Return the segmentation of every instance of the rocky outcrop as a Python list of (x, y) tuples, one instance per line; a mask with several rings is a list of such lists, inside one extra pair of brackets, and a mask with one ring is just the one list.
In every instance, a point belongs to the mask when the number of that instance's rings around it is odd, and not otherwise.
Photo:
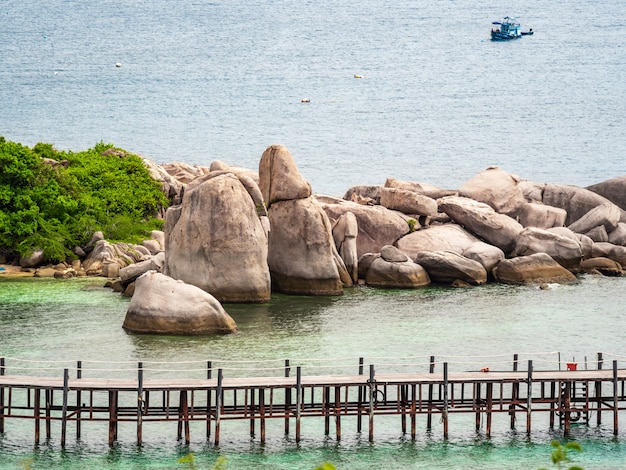
[[(623, 210), (626, 211), (626, 176), (621, 176), (604, 181), (585, 188), (605, 198), (615, 204)], [(622, 222), (626, 222), (624, 219)]]
[(595, 207), (587, 212), (580, 218), (567, 227), (574, 232), (579, 233), (586, 234), (597, 227), (602, 226), (607, 234), (616, 229), (620, 220), (620, 209), (612, 203), (608, 202)]
[(99, 275), (109, 276), (113, 275), (117, 276), (117, 270), (137, 262), (150, 258), (150, 252), (143, 246), (124, 243), (111, 243), (105, 240), (99, 240), (95, 244), (87, 257), (83, 262), (82, 266), (88, 276)]
[(395, 245), (412, 259), (414, 259), (420, 251), (450, 251), (461, 254), (480, 239), (469, 233), (459, 225), (455, 224), (445, 224), (443, 225), (435, 225), (425, 229), (416, 231), (408, 234), (399, 239)]
[(268, 255), (267, 259), (272, 281), (272, 289), (281, 293), (311, 295), (335, 295), (343, 293), (343, 284), (350, 281), (351, 277), (337, 251), (333, 238), (330, 220), (318, 202), (312, 197), (310, 184), (300, 174), (291, 154), (283, 145), (272, 145), (263, 153), (259, 166), (259, 177), (261, 193), (268, 204), (268, 216), (270, 225)]
[[(565, 225), (568, 226), (582, 217), (587, 213), (596, 207), (611, 202), (607, 199), (589, 190), (576, 186), (557, 184), (546, 184), (542, 194), (542, 201), (544, 204), (564, 209), (568, 214)], [(623, 210), (620, 221), (626, 222)]]
[(409, 227), (407, 221), (408, 217), (396, 211), (392, 211), (380, 205), (369, 206), (356, 203), (337, 198), (326, 197), (322, 198), (316, 197), (320, 201), (320, 205), (331, 221), (331, 223), (335, 223), (341, 215), (350, 212), (356, 217), (358, 226), (357, 247), (357, 253), (359, 257), (367, 253), (378, 253), (384, 245), (393, 245), (396, 240), (409, 232)]
[(376, 205), (380, 204), (380, 197), (382, 189), (382, 186), (378, 185), (360, 185), (349, 188), (344, 195), (342, 199), (364, 205)]
[(560, 283), (576, 282), (576, 277), (545, 253), (539, 253), (532, 255), (503, 260), (494, 268), (493, 273), (497, 281), (508, 284)]
[(519, 184), (520, 180), (519, 178), (504, 171), (497, 167), (490, 167), (476, 175), (460, 187), (458, 195), (464, 197), (487, 204), (493, 208), (496, 212), (514, 217), (519, 213), (521, 207), (527, 203)]
[(603, 257), (598, 257), (585, 260), (581, 263), (581, 269), (583, 273), (598, 274), (609, 276), (621, 276), (623, 273), (622, 266), (616, 261)]
[(409, 191), (426, 196), (435, 200), (445, 196), (453, 195), (457, 195), (457, 191), (453, 190), (443, 189), (436, 186), (425, 183), (411, 182), (403, 181), (392, 178), (387, 178), (384, 187), (387, 188), (392, 188)]
[(521, 206), (517, 216), (518, 220), (523, 227), (533, 227), (545, 229), (564, 226), (567, 216), (567, 212), (563, 209), (550, 206), (538, 203), (528, 203)]
[[(149, 170), (152, 178), (161, 184), (161, 190), (171, 203), (169, 204), (179, 204), (182, 198), (183, 184), (167, 172), (163, 166), (159, 165), (148, 159), (142, 157), (143, 162)], [(160, 218), (164, 218), (165, 214), (165, 209), (160, 209), (159, 216)]]
[(356, 284), (358, 281), (358, 254), (357, 247), (358, 223), (355, 215), (351, 212), (347, 212), (339, 217), (332, 228), (333, 239), (337, 250), (342, 260), (351, 279), (351, 283)]
[(271, 230), (269, 236), (269, 250), (268, 261), (272, 282), (272, 289), (281, 293), (312, 295), (337, 295), (343, 292), (339, 270), (334, 257), (335, 249), (329, 220), (319, 205), (311, 198), (275, 201), (268, 210)]
[(164, 274), (198, 287), (213, 295), (221, 302), (266, 302), (270, 300), (271, 283), (267, 260), (267, 239), (254, 202), (245, 187), (236, 176), (230, 173), (224, 173), (187, 186), (181, 206), (169, 208), (166, 217), (166, 260)]
[(399, 211), (406, 214), (430, 217), (437, 215), (437, 204), (435, 200), (429, 197), (407, 190), (392, 188), (383, 188), (381, 192), (380, 204), (389, 209)]
[(545, 253), (549, 255), (562, 266), (569, 270), (578, 271), (582, 260), (582, 251), (579, 242), (572, 238), (549, 231), (533, 227), (527, 227), (518, 235), (515, 246), (511, 254), (512, 257), (532, 255), (538, 253)]
[(451, 219), (478, 237), (508, 253), (514, 248), (516, 240), (523, 227), (516, 221), (512, 218), (506, 215), (498, 213), (489, 205), (464, 197), (452, 196), (448, 196), (438, 200), (439, 206), (439, 210), (449, 215)]
[(473, 260), (481, 264), (488, 274), (492, 272), (493, 268), (499, 264), (499, 262), (506, 258), (503, 251), (494, 246), (481, 241), (477, 241), (464, 250), (461, 254), (466, 258)]
[(268, 208), (275, 202), (309, 198), (312, 194), (311, 186), (302, 176), (299, 171), (291, 154), (286, 147), (279, 145), (272, 145), (266, 149), (261, 158), (259, 165), (259, 184), (263, 198)]
[(467, 283), (471, 285), (477, 285), (484, 284), (487, 280), (487, 271), (479, 262), (466, 258), (460, 254), (448, 251), (421, 251), (416, 255), (415, 262), (422, 266), (428, 272), (430, 279), (434, 282), (450, 284), (459, 280)]
[(149, 271), (138, 278), (135, 284), (135, 291), (129, 304), (123, 326), (128, 332), (149, 334), (192, 335), (221, 334), (236, 332), (237, 327), (235, 322), (215, 298), (200, 288), (170, 278), (160, 273)]
[(45, 257), (43, 249), (38, 249), (28, 256), (21, 256), (19, 262), (20, 266), (23, 268), (32, 268), (40, 266), (45, 262)]
[(411, 260), (399, 250), (393, 246), (387, 245), (382, 248), (381, 253), (371, 256), (368, 261), (363, 260), (363, 264), (367, 268), (363, 276), (367, 285), (374, 287), (395, 288), (416, 288), (430, 284), (430, 279), (425, 269)]
[(128, 284), (133, 281), (141, 275), (149, 271), (162, 272), (165, 261), (165, 256), (164, 252), (159, 252), (158, 254), (147, 259), (130, 265), (120, 269), (118, 274), (123, 284)]

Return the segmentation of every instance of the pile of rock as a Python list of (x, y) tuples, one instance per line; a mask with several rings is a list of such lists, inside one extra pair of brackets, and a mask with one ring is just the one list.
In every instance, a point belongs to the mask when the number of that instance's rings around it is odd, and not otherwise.
[(236, 331), (236, 325), (219, 303), (247, 302), (254, 303), (269, 302), (271, 291), (301, 295), (338, 295), (345, 288), (359, 283), (376, 287), (415, 288), (434, 283), (458, 286), (480, 285), (490, 281), (517, 284), (574, 282), (578, 273), (588, 272), (609, 275), (622, 275), (626, 260), (626, 176), (586, 188), (557, 184), (539, 184), (523, 180), (496, 167), (486, 169), (456, 190), (438, 188), (428, 184), (388, 179), (383, 186), (354, 186), (341, 198), (313, 194), (310, 184), (301, 176), (290, 152), (282, 145), (269, 146), (261, 157), (258, 173), (216, 161), (208, 168), (179, 164), (149, 165), (173, 203), (165, 215), (165, 232), (156, 232), (141, 245), (110, 244), (98, 233), (79, 254), (84, 260), (79, 268), (87, 274), (114, 277), (111, 287), (132, 297), (124, 327), (130, 331), (145, 333), (199, 334)]

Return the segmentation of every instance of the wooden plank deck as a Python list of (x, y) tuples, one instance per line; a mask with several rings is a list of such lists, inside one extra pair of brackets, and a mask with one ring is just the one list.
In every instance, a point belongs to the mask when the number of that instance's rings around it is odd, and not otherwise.
[(215, 445), (219, 444), (222, 421), (245, 420), (250, 421), (250, 435), (254, 436), (259, 426), (261, 442), (265, 441), (266, 420), (284, 419), (285, 433), (290, 433), (290, 422), (295, 421), (296, 442), (301, 439), (301, 419), (324, 419), (325, 435), (329, 434), (330, 422), (334, 421), (337, 440), (341, 439), (341, 423), (343, 417), (357, 417), (357, 432), (362, 432), (362, 420), (366, 420), (369, 438), (373, 441), (375, 416), (400, 415), (402, 434), (410, 432), (412, 439), (416, 434), (416, 416), (427, 416), (426, 429), (433, 429), (433, 416), (437, 416), (447, 440), (450, 415), (469, 414), (475, 416), (477, 431), (485, 417), (487, 435), (491, 434), (492, 414), (509, 414), (511, 428), (521, 425), (516, 416), (522, 416), (526, 432), (530, 434), (533, 417), (538, 414), (548, 415), (551, 428), (557, 423), (568, 435), (571, 423), (581, 420), (589, 424), (591, 415), (595, 414), (597, 426), (601, 424), (602, 413), (612, 415), (614, 434), (618, 433), (619, 413), (626, 410), (626, 369), (617, 369), (617, 361), (608, 369), (580, 370), (534, 370), (529, 360), (528, 370), (448, 372), (448, 364), (443, 362), (443, 371), (423, 373), (376, 373), (372, 364), (367, 374), (339, 375), (302, 375), (299, 366), (293, 376), (287, 368), (283, 377), (224, 377), (220, 368), (214, 378), (208, 369), (206, 379), (182, 378), (147, 378), (142, 366), (137, 368), (137, 378), (86, 378), (78, 368), (76, 378), (70, 376), (67, 368), (60, 377), (17, 375), (5, 375), (5, 369), (0, 369), (0, 433), (5, 432), (5, 423), (15, 419), (33, 420), (35, 424), (35, 442), (39, 442), (41, 422), (45, 424), (46, 437), (51, 438), (51, 422), (61, 422), (61, 443), (65, 446), (67, 425), (73, 423), (79, 438), (82, 423), (103, 421), (109, 423), (109, 444), (113, 444), (118, 438), (118, 422), (135, 422), (137, 427), (136, 443), (141, 444), (144, 424), (158, 422), (177, 422), (177, 438), (189, 443), (189, 422), (205, 421), (207, 440), (213, 432)]

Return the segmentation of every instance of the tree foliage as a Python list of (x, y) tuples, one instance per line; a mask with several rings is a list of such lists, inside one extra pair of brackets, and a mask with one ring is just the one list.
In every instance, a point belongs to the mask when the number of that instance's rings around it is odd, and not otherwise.
[[(43, 249), (47, 259), (51, 261), (60, 261), (72, 256), (72, 248), (87, 242), (95, 231), (102, 231), (108, 240), (134, 242), (146, 237), (150, 230), (162, 228), (162, 221), (156, 219), (159, 209), (167, 206), (167, 200), (161, 191), (159, 183), (153, 179), (140, 157), (115, 148), (110, 144), (99, 143), (93, 148), (81, 152), (57, 151), (49, 144), (39, 143), (32, 148), (0, 138), (0, 247), (6, 252), (29, 256), (37, 248)], [(65, 163), (61, 165), (46, 159)]]

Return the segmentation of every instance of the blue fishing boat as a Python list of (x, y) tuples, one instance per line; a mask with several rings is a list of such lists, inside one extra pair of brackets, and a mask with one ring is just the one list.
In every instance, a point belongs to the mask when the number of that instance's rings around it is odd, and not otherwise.
[(521, 28), (519, 23), (514, 18), (506, 16), (501, 22), (497, 21), (492, 22), (491, 36), (491, 40), (496, 41), (504, 41), (509, 40), (516, 39), (522, 36)]

